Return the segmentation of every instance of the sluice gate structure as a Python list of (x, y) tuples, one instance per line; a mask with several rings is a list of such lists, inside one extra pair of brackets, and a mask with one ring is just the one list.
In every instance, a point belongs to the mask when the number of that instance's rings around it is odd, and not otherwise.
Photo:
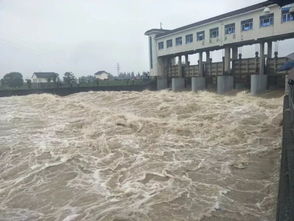
[[(174, 91), (182, 90), (190, 84), (193, 91), (203, 90), (210, 87), (215, 87), (220, 94), (227, 92), (235, 88), (250, 88), (252, 94), (255, 95), (263, 92), (271, 86), (276, 85), (284, 85), (286, 72), (278, 72), (278, 68), (288, 60), (278, 56), (278, 51), (273, 51), (273, 43), (279, 41), (294, 38), (294, 6), (290, 6), (281, 7), (271, 1), (266, 1), (261, 3), (244, 8), (211, 18), (185, 26), (173, 30), (159, 29), (152, 29), (145, 32), (149, 39), (149, 48), (150, 70), (151, 76), (157, 77), (157, 86), (158, 90), (168, 88), (170, 85)], [(239, 48), (254, 44), (259, 44), (259, 52), (253, 52), (252, 58), (242, 58)], [(213, 62), (211, 56), (211, 52), (217, 50), (224, 50), (224, 55), (221, 62)], [(199, 60), (195, 62), (198, 65), (190, 65), (189, 55), (199, 54)]]
[[(279, 57), (277, 50), (273, 51), (273, 43), (280, 41), (294, 38), (294, 0), (284, 1), (267, 1), (234, 11), (198, 22), (172, 30), (160, 29), (151, 29), (144, 33), (148, 36), (149, 46), (150, 74), (157, 78), (157, 89), (159, 90), (171, 87), (173, 91), (184, 90), (189, 84), (192, 91), (204, 90), (210, 87), (215, 87), (218, 93), (222, 94), (233, 89), (250, 88), (251, 94), (256, 95), (263, 92), (273, 86), (287, 86), (287, 71), (280, 72), (279, 68), (289, 60), (285, 57)], [(278, 197), (277, 204), (277, 221), (294, 221), (294, 85), (290, 86), (289, 90), (284, 99), (282, 152)], [(259, 52), (255, 52), (251, 58), (243, 58), (239, 48), (255, 44), (259, 44)], [(211, 52), (216, 50), (224, 50), (224, 55), (221, 62), (212, 62)], [(199, 54), (197, 65), (190, 65), (189, 55)]]

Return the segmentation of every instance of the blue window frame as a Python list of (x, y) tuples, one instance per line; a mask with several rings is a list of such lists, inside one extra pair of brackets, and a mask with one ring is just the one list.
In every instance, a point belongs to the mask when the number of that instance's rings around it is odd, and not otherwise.
[(225, 26), (225, 34), (227, 35), (235, 33), (235, 23), (230, 24), (226, 25)]
[(159, 42), (158, 45), (158, 49), (160, 50), (164, 49), (164, 42)]
[(177, 37), (176, 40), (176, 46), (182, 45), (182, 37)]
[(265, 27), (270, 26), (274, 24), (274, 14), (268, 14), (270, 15), (260, 16), (260, 27)]
[(205, 39), (205, 32), (203, 31), (199, 32), (197, 32), (197, 41), (201, 41)]
[(186, 44), (192, 43), (193, 41), (193, 34), (188, 34), (190, 35), (186, 35)]
[(172, 39), (166, 41), (167, 48), (169, 48), (173, 46), (173, 42)]
[(241, 22), (241, 30), (244, 31), (248, 31), (253, 29), (253, 19), (247, 19), (249, 20), (245, 20)]
[(210, 29), (210, 38), (217, 38), (219, 35), (219, 28), (212, 28), (214, 29)]
[(285, 22), (294, 21), (294, 13), (290, 13), (290, 7), (285, 7), (287, 8), (282, 8), (282, 20), (283, 24)]

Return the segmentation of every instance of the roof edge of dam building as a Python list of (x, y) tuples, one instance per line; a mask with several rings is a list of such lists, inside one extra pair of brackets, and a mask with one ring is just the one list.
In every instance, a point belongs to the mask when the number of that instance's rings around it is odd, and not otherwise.
[(276, 4), (270, 1), (265, 1), (260, 3), (249, 6), (226, 13), (213, 17), (206, 19), (187, 25), (174, 29), (170, 30), (166, 29), (151, 29), (145, 32), (145, 35), (150, 35), (155, 33), (156, 37), (161, 37), (176, 33), (191, 28), (193, 28), (208, 24), (209, 23), (217, 21), (242, 14), (246, 13), (265, 7), (272, 5), (276, 5)]

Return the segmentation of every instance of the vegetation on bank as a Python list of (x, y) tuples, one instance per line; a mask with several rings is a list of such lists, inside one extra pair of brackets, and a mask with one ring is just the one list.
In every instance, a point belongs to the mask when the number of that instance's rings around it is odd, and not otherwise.
[(106, 80), (102, 80), (98, 79), (93, 76), (83, 76), (79, 78), (76, 78), (73, 73), (69, 72), (65, 73), (62, 80), (58, 77), (55, 79), (48, 79), (48, 82), (44, 83), (33, 83), (30, 79), (24, 80), (22, 74), (18, 72), (12, 72), (7, 74), (1, 79), (0, 84), (0, 91), (7, 90), (20, 90), (43, 89), (64, 88), (83, 87), (87, 87), (120, 86), (127, 86), (144, 85), (153, 81), (149, 76), (145, 75), (139, 76), (141, 77), (123, 78), (116, 77)]

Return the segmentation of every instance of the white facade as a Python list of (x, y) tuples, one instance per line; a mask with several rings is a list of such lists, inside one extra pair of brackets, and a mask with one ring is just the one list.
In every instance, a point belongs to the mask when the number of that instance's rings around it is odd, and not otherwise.
[[(150, 72), (153, 76), (161, 76), (162, 74), (160, 64), (159, 65), (160, 59), (168, 56), (173, 57), (180, 55), (191, 54), (203, 51), (210, 51), (227, 47), (239, 46), (262, 42), (281, 40), (294, 37), (294, 21), (282, 22), (282, 10), (278, 5), (265, 2), (267, 6), (257, 8), (244, 12), (235, 14), (229, 17), (224, 16), (220, 19), (216, 19), (210, 22), (205, 23), (205, 22), (200, 25), (191, 26), (187, 26), (187, 28), (179, 28), (179, 31), (173, 29), (170, 34), (168, 34), (159, 35), (151, 30), (145, 33), (152, 39), (152, 52), (150, 49), (153, 65)], [(260, 16), (273, 14), (273, 24), (263, 27), (260, 24)], [(253, 19), (253, 27), (251, 30), (243, 31), (241, 29), (241, 22), (249, 19)], [(231, 34), (225, 34), (225, 26), (229, 24), (235, 24), (235, 31)], [(210, 38), (210, 29), (218, 28), (220, 34), (215, 38)], [(197, 33), (204, 31), (205, 35), (205, 39), (197, 42)], [(186, 36), (191, 34), (193, 35), (193, 42), (190, 43), (186, 43)], [(176, 38), (182, 37), (182, 45), (176, 45)], [(172, 46), (167, 49), (167, 41), (172, 40)], [(165, 47), (159, 49), (160, 42)]]
[(94, 75), (96, 79), (101, 80), (107, 80), (111, 78), (111, 74), (105, 71), (100, 71), (94, 74)]
[(48, 79), (46, 78), (39, 78), (35, 75), (33, 75), (32, 78), (32, 83), (48, 83)]
[(102, 80), (106, 80), (109, 79), (109, 74), (105, 72), (103, 73), (97, 74), (95, 75), (96, 79)]

